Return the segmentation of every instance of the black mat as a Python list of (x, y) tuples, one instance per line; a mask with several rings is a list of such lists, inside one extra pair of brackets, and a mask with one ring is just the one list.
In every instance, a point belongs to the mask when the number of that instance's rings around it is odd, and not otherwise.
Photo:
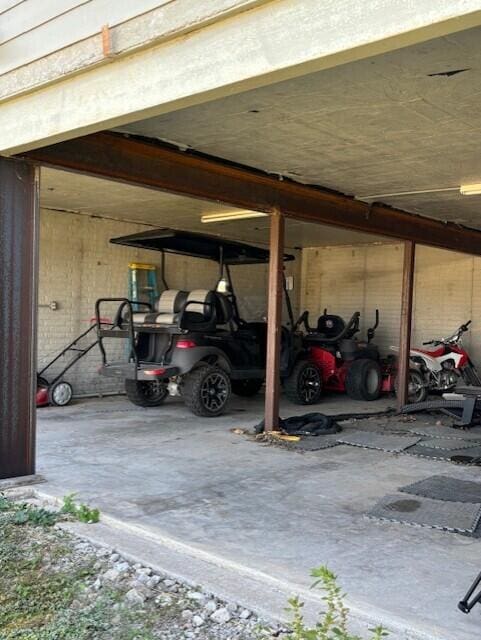
[(437, 500), (479, 504), (481, 504), (481, 483), (462, 480), (448, 476), (441, 475), (429, 477), (414, 483), (400, 488), (402, 492)]
[(442, 530), (471, 535), (475, 534), (481, 515), (481, 505), (469, 503), (440, 501), (422, 497), (410, 497), (405, 494), (396, 494), (383, 497), (367, 515), (367, 517), (393, 522)]
[(405, 452), (410, 455), (432, 459), (450, 461), (452, 457), (458, 455), (474, 457), (481, 457), (481, 446), (477, 446), (466, 449), (466, 448), (446, 450), (434, 448), (434, 449), (416, 444)]

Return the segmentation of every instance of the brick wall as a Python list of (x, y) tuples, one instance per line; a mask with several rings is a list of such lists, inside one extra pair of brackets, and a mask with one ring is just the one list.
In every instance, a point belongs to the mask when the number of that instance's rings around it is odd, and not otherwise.
[[(42, 209), (40, 220), (40, 271), (39, 304), (43, 305), (55, 300), (60, 307), (55, 312), (41, 306), (39, 312), (38, 356), (39, 368), (88, 327), (94, 312), (95, 300), (100, 297), (124, 297), (127, 293), (127, 275), (128, 263), (134, 261), (160, 264), (159, 254), (109, 244), (109, 238), (144, 231), (146, 227), (130, 223)], [(249, 320), (261, 319), (266, 313), (267, 269), (265, 265), (232, 268), (232, 273), (243, 317)], [(166, 278), (170, 288), (190, 289), (214, 287), (218, 272), (216, 263), (176, 256), (166, 256)], [(64, 377), (73, 384), (76, 395), (119, 391), (121, 387), (116, 380), (102, 377), (96, 374), (100, 359), (98, 348), (92, 351)], [(300, 288), (300, 277), (295, 277), (297, 288), (293, 293), (295, 312), (298, 310), (297, 298)], [(297, 274), (301, 259), (289, 265), (288, 273)], [(123, 357), (124, 345), (110, 341), (117, 346), (117, 356)]]
[[(399, 337), (400, 309), (400, 295), (403, 253), (402, 245), (393, 244), (340, 247), (310, 248), (303, 251), (302, 265), (301, 308), (310, 310), (313, 324), (324, 308), (347, 319), (358, 309), (361, 313), (361, 336), (374, 320), (374, 312), (377, 307), (380, 311), (380, 325), (376, 334), (376, 342), (384, 352), (388, 352), (390, 345), (397, 345)], [(473, 319), (472, 328), (463, 341), (477, 363), (481, 366), (481, 258), (421, 246), (417, 248), (413, 321), (413, 344), (417, 345), (426, 340), (447, 335), (452, 332), (464, 321)]]

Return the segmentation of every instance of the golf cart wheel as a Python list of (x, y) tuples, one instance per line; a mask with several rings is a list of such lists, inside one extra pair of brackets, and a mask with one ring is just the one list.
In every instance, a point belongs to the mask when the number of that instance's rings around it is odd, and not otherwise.
[(380, 366), (377, 361), (369, 359), (359, 359), (353, 361), (347, 373), (345, 383), (347, 395), (353, 399), (359, 400), (370, 401), (378, 399), (381, 393), (382, 381), (382, 375)]
[(231, 383), (228, 374), (220, 367), (205, 364), (197, 367), (189, 373), (185, 375), (182, 393), (186, 405), (194, 415), (201, 417), (216, 417), (223, 413), (231, 394)]
[(285, 380), (284, 387), (285, 394), (290, 401), (299, 405), (310, 405), (319, 402), (322, 392), (322, 377), (320, 369), (312, 362), (304, 360), (300, 360), (295, 365), (290, 376)]
[(71, 385), (67, 382), (63, 381), (59, 381), (50, 387), (48, 393), (48, 397), (50, 405), (59, 406), (65, 406), (69, 404), (72, 398), (73, 394), (73, 390)]
[(233, 393), (241, 397), (251, 397), (257, 394), (260, 390), (263, 384), (263, 380), (259, 379), (244, 379), (242, 380), (231, 380), (231, 385)]
[(162, 405), (168, 395), (168, 390), (166, 382), (163, 380), (141, 381), (130, 379), (125, 379), (125, 389), (128, 399), (135, 405), (143, 407), (154, 407)]
[[(423, 402), (428, 398), (428, 391), (421, 373), (415, 369), (410, 369), (409, 373), (408, 388), (408, 403), (411, 404)], [(396, 396), (398, 393), (398, 380), (396, 377), (395, 384), (395, 388)]]

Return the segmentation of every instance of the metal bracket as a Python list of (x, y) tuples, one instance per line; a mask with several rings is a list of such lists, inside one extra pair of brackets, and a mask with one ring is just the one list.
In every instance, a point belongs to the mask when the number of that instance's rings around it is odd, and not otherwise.
[(50, 301), (49, 303), (43, 304), (39, 304), (38, 307), (41, 308), (48, 308), (53, 311), (54, 311), (58, 310), (59, 306), (57, 301)]

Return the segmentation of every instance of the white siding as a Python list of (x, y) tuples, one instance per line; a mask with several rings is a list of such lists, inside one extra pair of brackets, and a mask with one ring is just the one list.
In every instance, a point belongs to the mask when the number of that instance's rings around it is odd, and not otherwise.
[(20, 3), (6, 2), (0, 5), (0, 39), (0, 75), (4, 74), (40, 58), (99, 33), (99, 49), (101, 50), (100, 34), (103, 25), (114, 26), (172, 1), (169, 0), (106, 0), (25, 0)]

